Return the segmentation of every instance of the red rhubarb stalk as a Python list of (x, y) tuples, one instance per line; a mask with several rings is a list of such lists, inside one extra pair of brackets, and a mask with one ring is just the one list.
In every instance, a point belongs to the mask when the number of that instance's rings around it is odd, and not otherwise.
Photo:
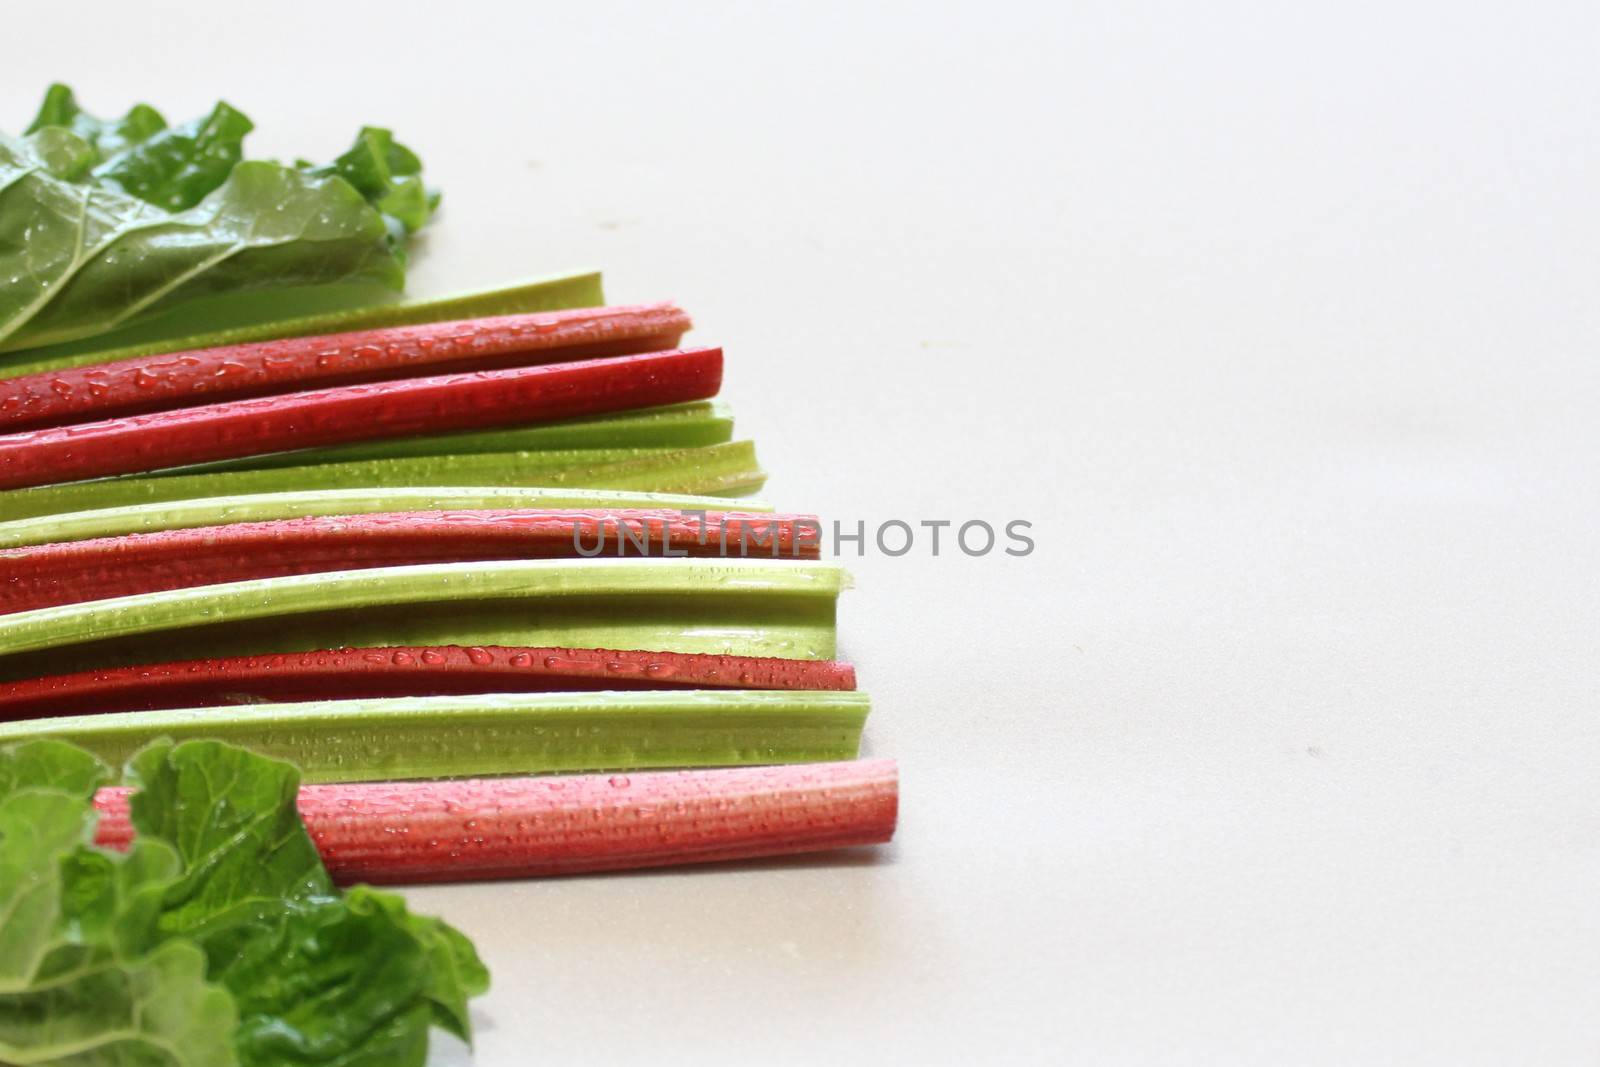
[[(531, 877), (754, 858), (888, 842), (897, 828), (898, 770), (890, 759), (771, 767), (560, 777), (304, 786), (297, 805), (331, 875), (340, 883), (412, 884)], [(98, 794), (97, 844), (124, 849), (132, 839), (126, 789), (105, 789)]]
[(417, 647), (349, 648), (308, 653), (260, 655), (152, 664), (37, 678), (0, 684), (0, 722), (66, 715), (238, 705), (242, 702), (294, 702), (330, 699), (552, 691), (698, 688), (733, 688), (787, 690), (855, 690), (855, 668), (843, 662), (603, 649), (432, 646)]
[(287, 575), (427, 563), (590, 556), (757, 556), (817, 559), (818, 521), (812, 516), (729, 513), (685, 514), (677, 510), (522, 510), (434, 511), (314, 517), (182, 529), (0, 550), (0, 614), (141, 593)]
[(345, 386), (12, 434), (0, 437), (0, 490), (151, 470), (280, 451), (423, 433), (436, 433), (556, 420), (709, 398), (717, 393), (722, 375), (722, 350), (701, 348), (569, 363)]
[(666, 350), (676, 347), (691, 323), (684, 311), (669, 303), (638, 306), (584, 309), (407, 326), (228, 346), (138, 358), (0, 380), (0, 432), (10, 432), (337, 385)]

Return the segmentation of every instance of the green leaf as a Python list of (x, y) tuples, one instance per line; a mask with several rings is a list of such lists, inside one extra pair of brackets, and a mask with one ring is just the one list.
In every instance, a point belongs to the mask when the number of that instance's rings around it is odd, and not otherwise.
[[(139, 839), (122, 855), (81, 845), (62, 860), (62, 932), (65, 945), (85, 947), (103, 946), (122, 958), (134, 958), (146, 952), (160, 940), (158, 921), (164, 909), (167, 890), (181, 871), (181, 862), (174, 850), (162, 841)], [(46, 969), (60, 971), (60, 965)]]
[(213, 741), (194, 741), (174, 747), (170, 742), (156, 742), (133, 757), (128, 766), (128, 780), (140, 788), (130, 801), (131, 822), (139, 835), (168, 842), (178, 853), (184, 872), (168, 890), (161, 925), (166, 933), (187, 934), (239, 920), (263, 905), (275, 906), (281, 899), (332, 893), (332, 884), (295, 808), (301, 775), (294, 766)]
[(470, 940), (458, 931), (438, 919), (409, 915), (409, 925), (412, 932), (426, 947), (429, 959), (427, 995), (433, 1006), (434, 1024), (470, 1043), (471, 1027), (468, 1005), (470, 998), (486, 993), (490, 985), (490, 976)]
[(145, 104), (137, 104), (121, 119), (101, 120), (83, 111), (79, 106), (70, 87), (58, 83), (51, 86), (37, 116), (24, 133), (31, 134), (47, 127), (57, 126), (69, 129), (93, 147), (98, 161), (102, 161), (146, 140), (166, 128), (167, 122), (157, 110)]
[(18, 988), (30, 981), (51, 948), (62, 915), (63, 861), (76, 847), (85, 842), (92, 826), (90, 801), (96, 788), (109, 776), (105, 765), (85, 751), (66, 743), (46, 739), (0, 748), (0, 991)]
[(437, 197), (423, 189), (420, 161), (384, 129), (364, 128), (354, 148), (326, 167), (291, 167), (267, 161), (244, 161), (243, 141), (253, 125), (244, 114), (221, 102), (206, 117), (168, 129), (158, 112), (143, 106), (110, 123), (84, 113), (65, 86), (53, 86), (37, 117), (21, 140), (0, 136), (0, 351), (56, 344), (92, 336), (209, 298), (265, 290), (296, 292), (319, 286), (402, 287), (405, 238), (429, 219)]
[(222, 1067), (236, 1062), (231, 1044), (235, 1021), (232, 998), (205, 982), (204, 958), (195, 946), (177, 941), (156, 947), (152, 932), (164, 889), (179, 865), (175, 853), (158, 842), (140, 842), (123, 858), (88, 846), (93, 824), (90, 797), (107, 775), (105, 767), (85, 753), (58, 742), (34, 742), (0, 750), (0, 1063), (23, 1065)]
[(487, 989), (488, 975), (466, 938), (437, 920), (412, 916), (397, 896), (359, 888), (342, 895), (333, 887), (295, 809), (300, 776), (294, 767), (215, 742), (155, 743), (130, 760), (131, 814), (138, 836), (127, 854), (92, 847), (92, 793), (106, 776), (104, 765), (68, 745), (42, 740), (0, 749), (0, 1064), (88, 1067), (273, 1067), (292, 1064), (338, 1067), (423, 1067), (432, 1025), (470, 1040), (467, 1000)]
[(429, 1027), (436, 1024), (465, 1039), (471, 1038), (466, 999), (487, 989), (487, 975), (467, 940), (442, 922), (410, 916), (400, 898), (359, 887), (341, 896), (333, 887), (294, 807), (301, 775), (293, 766), (214, 741), (157, 742), (130, 760), (129, 777), (143, 787), (132, 799), (131, 814), (138, 835), (172, 844), (185, 869), (166, 891), (162, 931), (191, 938), (206, 952), (210, 976), (233, 994), (241, 1020), (235, 1044), (246, 1067), (307, 1063), (360, 1067), (423, 1064)]
[(147, 312), (211, 294), (272, 286), (377, 281), (398, 289), (403, 277), (380, 216), (342, 179), (313, 177), (264, 161), (240, 162), (223, 185), (189, 210), (171, 214), (79, 172), (90, 148), (74, 134), (51, 127), (19, 142), (0, 137), (0, 280), (13, 279), (0, 288), (0, 349), (42, 344), (100, 333)]
[(425, 189), (422, 180), (420, 159), (409, 149), (395, 141), (390, 130), (366, 126), (360, 132), (353, 146), (329, 164), (317, 167), (301, 161), (298, 165), (308, 173), (321, 176), (338, 176), (345, 179), (386, 216), (394, 219), (405, 234), (413, 233), (427, 223), (439, 201), (439, 195)]
[(219, 102), (208, 117), (157, 133), (129, 147), (95, 169), (94, 176), (105, 185), (172, 212), (190, 209), (226, 181), (231, 171), (243, 158), (243, 139), (254, 127), (247, 117), (224, 102)]
[(237, 1018), (232, 996), (207, 982), (205, 955), (192, 943), (171, 940), (138, 961), (109, 961), (18, 994), (0, 996), (0, 1062), (23, 1067), (40, 1063), (76, 1067), (232, 1067), (238, 1060), (233, 1049)]
[(340, 897), (317, 897), (293, 901), (250, 924), (205, 939), (214, 972), (235, 995), (242, 1016), (238, 1045), (245, 1064), (322, 1063), (387, 1065), (423, 1062), (427, 1032), (435, 1017), (430, 947), (412, 931), (404, 905), (397, 897), (359, 887)]
[(0, 800), (24, 788), (46, 788), (63, 792), (82, 799), (87, 799), (110, 778), (109, 769), (100, 761), (82, 749), (70, 744), (46, 739), (0, 748)]
[(89, 815), (89, 800), (69, 792), (47, 788), (27, 787), (12, 792), (0, 801), (0, 992), (21, 988), (30, 982), (57, 936), (56, 928), (61, 918), (62, 860), (84, 839)]

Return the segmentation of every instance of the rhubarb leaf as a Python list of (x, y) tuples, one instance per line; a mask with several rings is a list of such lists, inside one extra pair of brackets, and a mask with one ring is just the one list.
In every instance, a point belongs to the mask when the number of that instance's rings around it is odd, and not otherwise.
[[(169, 129), (153, 109), (137, 107), (121, 120), (106, 122), (85, 114), (63, 86), (49, 92), (38, 117), (20, 140), (0, 135), (0, 277), (11, 280), (0, 288), (0, 350), (27, 348), (92, 336), (205, 298), (256, 290), (288, 290), (279, 319), (295, 313), (293, 292), (305, 287), (357, 285), (399, 289), (403, 281), (404, 239), (430, 217), (437, 198), (423, 187), (420, 162), (385, 130), (363, 129), (354, 148), (325, 168), (243, 160), (243, 140), (253, 124), (225, 102), (201, 119)], [(188, 332), (176, 321), (167, 324), (172, 332)]]
[(231, 996), (205, 981), (205, 957), (194, 944), (172, 940), (137, 961), (105, 963), (14, 994), (0, 994), (0, 1062), (25, 1067), (36, 1064), (91, 1067), (231, 1067), (238, 1063), (232, 1044), (237, 1020)]
[(233, 169), (243, 158), (243, 139), (254, 127), (247, 117), (224, 102), (219, 102), (208, 116), (174, 128), (164, 130), (120, 152), (93, 170), (93, 176), (108, 187), (173, 212), (190, 209), (225, 182)]
[(70, 87), (56, 83), (50, 87), (35, 119), (24, 132), (31, 134), (47, 127), (67, 127), (94, 148), (97, 160), (102, 161), (143, 142), (152, 136), (166, 129), (167, 123), (160, 113), (148, 105), (138, 103), (121, 119), (101, 120), (81, 110)]
[(426, 224), (439, 202), (440, 195), (423, 187), (421, 162), (412, 151), (394, 140), (391, 130), (366, 126), (361, 130), (353, 147), (329, 164), (318, 167), (303, 161), (298, 165), (308, 173), (318, 176), (337, 176), (345, 179), (407, 234), (414, 232)]
[(69, 745), (46, 740), (0, 750), (0, 1062), (19, 1065), (68, 1063), (90, 1067), (148, 1064), (175, 1067), (225, 1067), (235, 1062), (232, 1051), (233, 1003), (226, 993), (206, 983), (204, 957), (194, 945), (172, 941), (149, 951), (160, 894), (178, 865), (172, 850), (157, 842), (140, 842), (124, 857), (113, 857), (86, 844), (93, 823), (90, 797), (107, 775), (104, 765)]
[[(470, 1043), (472, 1031), (467, 1001), (486, 992), (490, 985), (490, 975), (470, 940), (452, 927), (437, 919), (411, 915), (407, 919), (411, 931), (426, 947), (429, 959), (427, 995), (433, 1007), (433, 1024)], [(390, 900), (399, 903), (399, 898), (390, 896)]]
[(241, 1021), (236, 1045), (246, 1066), (274, 1067), (286, 1063), (327, 1063), (382, 1066), (423, 1063), (433, 1011), (427, 995), (429, 955), (424, 943), (409, 930), (397, 899), (359, 887), (341, 896), (323, 895), (284, 900), (254, 916), (250, 922), (213, 931), (202, 938), (214, 974), (237, 999)]
[(86, 837), (85, 826), (94, 789), (108, 777), (105, 766), (86, 752), (69, 744), (47, 739), (0, 748), (0, 991), (21, 987), (31, 979), (55, 937), (55, 928), (61, 918), (62, 862)]
[(86, 753), (57, 741), (35, 741), (0, 749), (0, 1064), (87, 1067), (272, 1067), (319, 1064), (353, 1067), (422, 1067), (431, 1025), (470, 1038), (466, 1001), (487, 987), (487, 975), (465, 938), (436, 920), (412, 916), (398, 897), (360, 888), (341, 895), (332, 885), (295, 809), (300, 775), (293, 767), (214, 742), (156, 743), (130, 760), (130, 816), (139, 834), (126, 854), (92, 847), (94, 789), (108, 777), (105, 767)]
[(175, 747), (169, 742), (156, 742), (129, 761), (129, 781), (139, 787), (130, 802), (131, 819), (139, 835), (169, 842), (178, 852), (185, 871), (169, 892), (161, 926), (169, 934), (187, 934), (222, 923), (283, 898), (329, 894), (333, 887), (294, 806), (301, 776), (294, 767), (210, 740)]
[(58, 741), (41, 740), (0, 749), (0, 800), (24, 789), (49, 789), (87, 800), (97, 788), (108, 780), (110, 775), (104, 764), (78, 747)]
[(81, 840), (88, 808), (87, 800), (62, 790), (29, 788), (14, 792), (0, 800), (0, 992), (25, 987), (31, 980), (54, 939), (56, 926), (61, 917), (62, 861)]
[(465, 1039), (471, 1038), (466, 1001), (487, 988), (487, 975), (465, 938), (436, 920), (410, 916), (401, 898), (359, 887), (341, 895), (334, 888), (295, 807), (301, 776), (293, 766), (210, 740), (174, 745), (162, 740), (130, 760), (129, 779), (142, 787), (130, 801), (130, 818), (141, 839), (165, 840), (177, 850), (186, 870), (168, 889), (160, 925), (166, 933), (190, 937), (206, 952), (211, 977), (235, 996), (240, 1020), (236, 1046), (244, 1067), (270, 1067), (285, 1063), (334, 1063), (345, 1067), (423, 1064), (429, 1027), (436, 1024)]

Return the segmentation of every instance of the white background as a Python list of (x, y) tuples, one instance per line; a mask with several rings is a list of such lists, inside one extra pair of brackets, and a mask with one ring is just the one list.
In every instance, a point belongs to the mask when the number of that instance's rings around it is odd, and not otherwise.
[(586, 1063), (1594, 1063), (1600, 1055), (1596, 693), (1600, 226), (1600, 19), (1587, 3), (843, 4), (16, 4), (5, 12), (4, 125), (19, 130), (50, 79), (70, 80), (93, 111), (147, 99), (181, 120), (223, 95), (257, 120), (256, 153), (333, 155), (363, 122), (390, 124), (422, 153), (448, 204), (419, 258), (412, 289), (428, 294), (598, 264), (615, 302), (678, 298), (731, 357), (727, 393), (774, 474), (771, 500), (846, 521), (1030, 518), (1040, 546), (1032, 557), (862, 559), (842, 636), (876, 702), (867, 749), (903, 761), (903, 832), (882, 856), (414, 892), (476, 938), (497, 976), (480, 1012), (479, 1064)]

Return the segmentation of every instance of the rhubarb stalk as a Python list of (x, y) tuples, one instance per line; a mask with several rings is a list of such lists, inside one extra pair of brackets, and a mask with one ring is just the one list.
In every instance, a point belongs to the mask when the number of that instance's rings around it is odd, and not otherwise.
[(382, 459), (311, 466), (198, 474), (165, 473), (144, 477), (115, 478), (37, 487), (0, 494), (0, 519), (19, 519), (57, 513), (228, 495), (299, 492), (387, 485), (412, 487), (509, 486), (609, 489), (672, 493), (731, 494), (753, 491), (766, 481), (751, 441), (678, 450), (607, 450), (572, 452), (495, 453)]
[(674, 511), (497, 511), (413, 512), (308, 518), (206, 527), (46, 545), (0, 551), (0, 614), (165, 590), (317, 572), (477, 560), (644, 556), (759, 556), (790, 559), (817, 558), (820, 526), (814, 516), (772, 516), (714, 512), (695, 517)]
[[(340, 883), (412, 884), (545, 876), (756, 858), (886, 843), (894, 836), (898, 811), (898, 774), (893, 760), (860, 760), (775, 767), (467, 781), (303, 786), (296, 805), (331, 875)], [(97, 844), (125, 849), (133, 839), (126, 789), (102, 789), (97, 796)]]
[(200, 463), (303, 447), (316, 447), (387, 437), (522, 424), (703, 399), (716, 395), (723, 374), (721, 349), (683, 350), (570, 363), (345, 386), (12, 434), (0, 438), (0, 488), (10, 489)]
[(734, 421), (728, 406), (720, 401), (698, 401), (676, 405), (505, 429), (400, 437), (332, 447), (261, 455), (182, 468), (188, 473), (316, 465), (396, 458), (494, 453), (646, 448), (683, 449), (727, 443), (733, 439)]
[(807, 659), (835, 659), (835, 602), (847, 579), (842, 567), (817, 562), (740, 559), (590, 559), (448, 563), (309, 574), (178, 589), (0, 615), (0, 681), (169, 659), (174, 648), (200, 658), (388, 645), (498, 645), (612, 648)]
[[(0, 522), (0, 549), (234, 523), (289, 519), (307, 516), (354, 515), (380, 512), (493, 510), (511, 508), (552, 509), (638, 508), (708, 511), (725, 507), (727, 502), (711, 497), (626, 491), (508, 487), (398, 487), (230, 495), (50, 513)], [(772, 508), (758, 500), (740, 500), (741, 512), (767, 512)], [(35, 491), (23, 490), (8, 496), (26, 495)]]
[(523, 693), (333, 701), (123, 713), (39, 719), (0, 724), (0, 745), (40, 738), (70, 741), (115, 766), (157, 738), (219, 740), (296, 764), (308, 782), (438, 778), (548, 772), (794, 763), (854, 758), (869, 709), (867, 694), (854, 691), (721, 690), (704, 690)]
[[(181, 351), (406, 325), (602, 306), (605, 302), (600, 273), (584, 271), (421, 300), (371, 302), (355, 306), (338, 306), (288, 317), (257, 317), (243, 325), (215, 326), (201, 333), (172, 334), (161, 318), (118, 332), (52, 346), (0, 355), (0, 375), (22, 376)], [(230, 306), (224, 321), (239, 321), (240, 308)], [(274, 294), (259, 294), (270, 301)]]
[(115, 712), (339, 699), (478, 694), (482, 693), (644, 689), (723, 688), (807, 690), (849, 690), (857, 687), (854, 667), (841, 662), (600, 649), (416, 646), (373, 648), (345, 648), (304, 653), (165, 662), (0, 683), (0, 721)]
[(137, 358), (0, 380), (0, 433), (47, 427), (317, 388), (457, 372), (543, 364), (673, 349), (691, 324), (686, 313), (671, 304), (597, 308), (407, 326), (259, 342)]

